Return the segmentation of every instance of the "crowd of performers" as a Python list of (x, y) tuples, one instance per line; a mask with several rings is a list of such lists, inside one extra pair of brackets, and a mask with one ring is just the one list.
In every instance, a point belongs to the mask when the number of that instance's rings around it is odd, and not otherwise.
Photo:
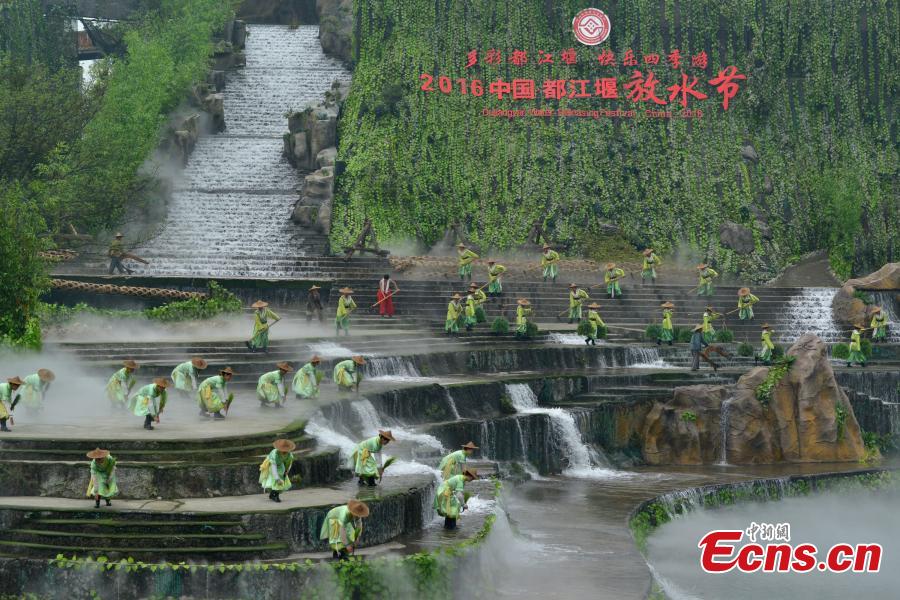
[[(450, 530), (456, 529), (458, 520), (468, 508), (469, 494), (466, 490), (466, 484), (478, 478), (477, 470), (467, 467), (467, 460), (479, 447), (470, 441), (442, 458), (438, 466), (441, 478), (433, 503), (434, 509), (444, 520), (444, 528)], [(362, 520), (369, 516), (371, 508), (365, 503), (355, 498), (331, 508), (324, 517), (320, 531), (320, 539), (327, 540), (333, 559), (345, 559), (354, 552), (364, 529)], [(299, 485), (299, 475), (291, 475), (295, 459), (296, 442), (281, 437), (275, 441), (271, 450), (259, 466), (259, 484), (270, 500), (281, 503), (281, 494)], [(379, 430), (375, 436), (359, 442), (351, 454), (350, 465), (361, 486), (375, 487), (382, 481), (385, 471), (393, 459), (383, 460), (383, 451), (395, 438), (390, 430)], [(116, 473), (117, 460), (108, 450), (99, 447), (87, 453), (89, 460), (89, 477), (86, 494), (94, 503), (94, 508), (99, 509), (102, 500), (108, 508), (112, 504), (112, 499), (120, 493)]]

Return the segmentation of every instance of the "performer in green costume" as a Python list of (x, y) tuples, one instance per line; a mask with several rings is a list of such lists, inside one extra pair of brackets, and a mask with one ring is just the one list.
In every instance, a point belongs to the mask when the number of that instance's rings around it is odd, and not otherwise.
[(266, 373), (259, 377), (258, 384), (256, 389), (257, 397), (262, 406), (267, 406), (282, 407), (286, 401), (288, 390), (288, 383), (286, 379), (286, 374), (293, 372), (293, 368), (288, 362), (280, 362), (276, 364), (277, 370)]
[(461, 298), (460, 294), (456, 293), (448, 304), (445, 323), (445, 334), (450, 335), (459, 333), (459, 323), (460, 317), (463, 313), (463, 309), (460, 303)]
[(643, 259), (641, 275), (643, 284), (645, 280), (650, 279), (652, 284), (655, 284), (657, 276), (656, 267), (660, 266), (661, 262), (658, 256), (654, 252), (652, 248), (648, 248), (643, 251)]
[(105, 500), (106, 506), (111, 506), (111, 498), (115, 497), (119, 492), (115, 470), (116, 466), (116, 460), (108, 450), (98, 448), (87, 453), (87, 457), (92, 459), (90, 465), (90, 478), (86, 494), (95, 500), (95, 508), (99, 508), (101, 497)]
[(334, 507), (326, 514), (320, 532), (320, 539), (327, 539), (335, 560), (345, 560), (354, 552), (363, 530), (362, 520), (370, 515), (369, 507), (365, 503), (357, 500), (350, 500), (347, 504)]
[(849, 347), (849, 355), (847, 359), (847, 367), (852, 366), (852, 363), (858, 363), (861, 367), (865, 367), (866, 363), (866, 358), (861, 349), (861, 333), (864, 329), (862, 325), (856, 325), (851, 335), (851, 341)]
[(617, 295), (621, 297), (622, 293), (619, 280), (626, 275), (623, 269), (617, 267), (615, 263), (610, 262), (606, 264), (606, 270), (604, 274), (604, 280), (609, 297), (614, 299)]
[(16, 375), (0, 385), (0, 431), (5, 432), (11, 431), (7, 426), (8, 420), (12, 418), (11, 410), (13, 411), (17, 402), (19, 401), (19, 388), (24, 382)]
[(251, 352), (261, 351), (268, 352), (269, 338), (269, 330), (272, 325), (280, 320), (279, 316), (268, 308), (268, 303), (262, 300), (258, 300), (250, 306), (256, 310), (254, 313), (254, 325), (253, 334), (251, 340), (245, 343)]
[(701, 296), (712, 296), (714, 292), (713, 279), (719, 276), (718, 272), (711, 268), (706, 263), (702, 263), (697, 266), (699, 273), (699, 282), (697, 294)]
[(325, 373), (318, 367), (321, 361), (320, 356), (314, 355), (295, 375), (293, 379), (293, 388), (297, 399), (318, 397), (319, 391), (319, 385)]
[(527, 331), (528, 319), (533, 313), (530, 303), (527, 299), (517, 299), (516, 320), (516, 337), (527, 336)]
[(471, 441), (460, 447), (462, 448), (447, 455), (441, 460), (438, 468), (442, 474), (442, 478), (446, 480), (453, 476), (462, 474), (468, 458), (473, 452), (479, 448)]
[(487, 320), (483, 305), (487, 300), (487, 295), (477, 283), (474, 282), (469, 284), (469, 294), (473, 297), (475, 304), (475, 313), (476, 323), (483, 323)]
[(506, 267), (500, 264), (497, 264), (495, 260), (488, 260), (488, 290), (487, 295), (491, 297), (496, 297), (502, 295), (502, 274), (506, 271)]
[(50, 369), (42, 368), (35, 373), (24, 378), (20, 392), (23, 405), (28, 410), (36, 412), (42, 410), (47, 391), (51, 384), (55, 379), (55, 375)]
[(354, 290), (348, 287), (343, 287), (339, 291), (342, 295), (338, 298), (335, 322), (336, 328), (336, 335), (339, 336), (342, 328), (348, 337), (350, 334), (350, 314), (358, 307), (352, 297)]
[(200, 416), (209, 416), (210, 414), (217, 419), (223, 419), (226, 417), (220, 412), (224, 409), (227, 414), (234, 395), (227, 392), (227, 384), (232, 379), (234, 372), (229, 366), (219, 371), (219, 375), (207, 378), (200, 384), (197, 394), (197, 398), (200, 408)]
[(775, 346), (771, 339), (771, 336), (773, 332), (767, 323), (762, 325), (761, 340), (762, 347), (754, 362), (760, 361), (767, 366), (771, 363), (773, 353)]
[(124, 360), (123, 367), (111, 376), (106, 386), (106, 393), (109, 400), (114, 406), (121, 407), (126, 407), (132, 389), (136, 383), (134, 375), (134, 371), (138, 368), (138, 364), (132, 360)]
[(169, 384), (168, 379), (156, 378), (152, 383), (144, 386), (137, 391), (135, 395), (130, 401), (130, 408), (136, 416), (144, 417), (144, 428), (148, 430), (153, 430), (152, 422), (155, 420), (159, 424), (159, 416), (164, 409), (167, 401), (167, 396), (166, 389)]
[(703, 329), (702, 331), (704, 339), (707, 343), (712, 343), (715, 339), (716, 335), (716, 331), (713, 325), (713, 322), (720, 317), (722, 317), (722, 313), (717, 313), (712, 306), (707, 305), (703, 314)]
[(739, 316), (740, 320), (752, 320), (754, 316), (752, 305), (759, 302), (759, 298), (752, 294), (749, 288), (743, 286), (738, 292), (738, 300), (737, 307), (739, 311)]
[(453, 476), (447, 479), (439, 486), (434, 499), (434, 507), (437, 513), (445, 518), (444, 528), (450, 530), (455, 529), (461, 512), (467, 509), (465, 497), (465, 483), (477, 479), (477, 472), (472, 469), (465, 469), (462, 474)]
[(601, 307), (597, 302), (593, 302), (587, 305), (588, 311), (587, 319), (590, 327), (589, 334), (586, 339), (586, 344), (595, 345), (597, 340), (600, 326), (605, 327), (605, 324), (597, 311)]
[(569, 287), (569, 312), (568, 321), (570, 324), (577, 321), (580, 322), (583, 317), (583, 311), (582, 307), (584, 302), (590, 299), (587, 290), (581, 289), (573, 282)]
[(675, 306), (672, 302), (668, 301), (660, 305), (663, 315), (659, 338), (656, 343), (660, 345), (664, 342), (671, 346), (674, 341), (674, 334), (673, 315)]
[(472, 263), (480, 257), (477, 254), (467, 248), (465, 244), (460, 243), (457, 245), (458, 257), (458, 274), (461, 280), (471, 279), (472, 275)]
[(560, 256), (557, 251), (552, 250), (548, 244), (544, 244), (541, 259), (542, 272), (544, 281), (550, 280), (555, 283), (558, 275), (558, 265), (560, 260)]
[(280, 493), (291, 489), (292, 483), (290, 472), (294, 459), (293, 451), (297, 445), (290, 439), (277, 439), (273, 444), (273, 448), (259, 467), (259, 483), (264, 491), (269, 490), (269, 499), (275, 502), (281, 502)]
[(341, 391), (349, 391), (354, 388), (358, 391), (359, 385), (362, 379), (362, 374), (359, 368), (366, 364), (365, 360), (362, 356), (356, 355), (335, 365), (333, 372), (333, 380)]
[(880, 306), (876, 306), (872, 310), (873, 315), (869, 326), (873, 329), (872, 338), (873, 342), (879, 342), (884, 341), (887, 337), (888, 318), (886, 313)]
[(183, 362), (176, 366), (171, 374), (171, 378), (174, 384), (175, 389), (183, 396), (189, 397), (196, 393), (199, 385), (200, 372), (208, 366), (207, 361), (199, 357), (194, 357), (187, 361)]
[(381, 452), (384, 446), (395, 440), (391, 432), (379, 430), (377, 435), (359, 443), (351, 456), (351, 461), (355, 475), (359, 477), (358, 485), (376, 486), (376, 480), (381, 478), (383, 472)]

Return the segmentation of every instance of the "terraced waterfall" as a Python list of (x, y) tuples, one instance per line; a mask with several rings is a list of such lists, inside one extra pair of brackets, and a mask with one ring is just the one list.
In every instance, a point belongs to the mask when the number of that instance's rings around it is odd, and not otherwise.
[(166, 221), (157, 236), (134, 251), (151, 262), (136, 269), (139, 274), (232, 277), (300, 276), (296, 258), (323, 254), (325, 237), (302, 229), (288, 220), (302, 179), (282, 156), (282, 135), (287, 128), (285, 113), (322, 99), (334, 80), (348, 81), (351, 75), (335, 60), (324, 55), (318, 40), (318, 26), (302, 26), (292, 29), (283, 26), (251, 25), (246, 47), (247, 65), (228, 72), (224, 98), (226, 132), (202, 137), (172, 195)]

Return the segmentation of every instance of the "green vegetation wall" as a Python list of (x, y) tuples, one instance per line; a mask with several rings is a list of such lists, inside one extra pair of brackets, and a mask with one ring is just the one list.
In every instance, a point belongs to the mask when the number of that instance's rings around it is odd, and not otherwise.
[[(845, 275), (896, 259), (898, 159), (895, 97), (898, 91), (898, 3), (872, 0), (643, 0), (590, 2), (566, 0), (356, 0), (356, 64), (352, 89), (341, 118), (339, 159), (347, 163), (338, 185), (332, 235), (334, 247), (349, 242), (368, 214), (381, 238), (415, 237), (434, 244), (453, 220), (463, 221), (473, 241), (501, 249), (523, 242), (534, 219), (544, 219), (553, 239), (574, 247), (604, 219), (616, 222), (635, 245), (651, 244), (664, 252), (686, 242), (720, 267), (762, 279), (807, 251), (829, 247), (833, 265)], [(643, 106), (623, 98), (622, 87), (636, 67), (621, 67), (624, 52), (667, 54), (677, 47), (685, 57), (704, 51), (710, 56), (707, 70), (690, 69), (710, 98), (692, 107), (704, 110), (703, 118), (642, 119)], [(593, 79), (616, 75), (622, 99), (542, 99), (519, 102), (488, 95), (487, 84), (496, 79)], [(638, 108), (638, 119), (538, 118), (500, 119), (480, 116), (483, 108)], [(613, 30), (606, 43), (589, 49), (572, 37), (572, 16), (590, 4), (609, 14)], [(484, 81), (484, 96), (420, 92), (421, 73)], [(753, 230), (756, 251), (741, 256), (721, 245), (718, 226), (727, 219)], [(726, 112), (709, 80), (729, 64), (749, 76)], [(530, 53), (527, 65), (464, 65), (468, 51), (495, 48), (507, 55), (517, 48)], [(655, 68), (662, 97), (679, 73), (662, 63)], [(616, 54), (619, 67), (600, 67), (596, 55), (607, 47)], [(562, 65), (560, 51), (575, 47), (578, 64)], [(538, 49), (554, 53), (555, 64), (535, 64)], [(741, 156), (743, 146), (751, 146), (759, 158)]]

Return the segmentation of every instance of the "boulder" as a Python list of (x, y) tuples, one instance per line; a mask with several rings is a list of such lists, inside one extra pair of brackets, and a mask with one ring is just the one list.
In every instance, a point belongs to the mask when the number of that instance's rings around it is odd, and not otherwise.
[(868, 324), (869, 319), (868, 306), (860, 299), (853, 296), (857, 290), (893, 290), (900, 289), (900, 262), (886, 264), (878, 270), (862, 278), (851, 279), (845, 282), (832, 301), (832, 311), (834, 320), (845, 327), (851, 327), (857, 324)]
[(755, 243), (752, 230), (736, 223), (729, 221), (725, 221), (720, 225), (719, 236), (721, 244), (725, 247), (731, 249), (740, 254), (749, 254), (753, 252), (755, 248)]
[(319, 105), (314, 107), (309, 107), (301, 111), (291, 113), (288, 117), (289, 136), (285, 138), (285, 155), (294, 166), (299, 169), (312, 170), (318, 168), (317, 159), (319, 153), (335, 145), (337, 137), (337, 107), (332, 106)]
[(316, 9), (319, 19), (319, 37), (322, 48), (325, 53), (348, 63), (352, 61), (352, 40), (354, 27), (353, 4), (352, 0), (316, 0)]
[(316, 157), (316, 162), (319, 168), (328, 167), (334, 167), (337, 153), (337, 148), (331, 147), (320, 151)]
[(754, 164), (758, 162), (759, 158), (758, 154), (752, 144), (745, 142), (742, 146), (740, 150), (740, 154), (743, 159)]
[(642, 435), (644, 460), (651, 465), (677, 464), (707, 464), (719, 461), (721, 445), (720, 412), (722, 403), (730, 392), (726, 386), (716, 385), (697, 385), (676, 388), (672, 400), (664, 404), (657, 402), (646, 417)]
[[(827, 345), (814, 334), (804, 334), (786, 353), (795, 358), (792, 366), (774, 388), (771, 401), (766, 406), (756, 398), (756, 390), (769, 374), (770, 367), (753, 368), (731, 386), (692, 386), (676, 388), (672, 400), (666, 403), (657, 402), (648, 414), (643, 427), (643, 455), (650, 465), (716, 463), (722, 456), (722, 438), (726, 440), (727, 462), (734, 464), (770, 464), (782, 462), (834, 462), (857, 461), (866, 456), (860, 428), (848, 398), (836, 381), (829, 359)], [(683, 417), (687, 412), (693, 413), (697, 420)], [(727, 423), (724, 437), (721, 422)]]

